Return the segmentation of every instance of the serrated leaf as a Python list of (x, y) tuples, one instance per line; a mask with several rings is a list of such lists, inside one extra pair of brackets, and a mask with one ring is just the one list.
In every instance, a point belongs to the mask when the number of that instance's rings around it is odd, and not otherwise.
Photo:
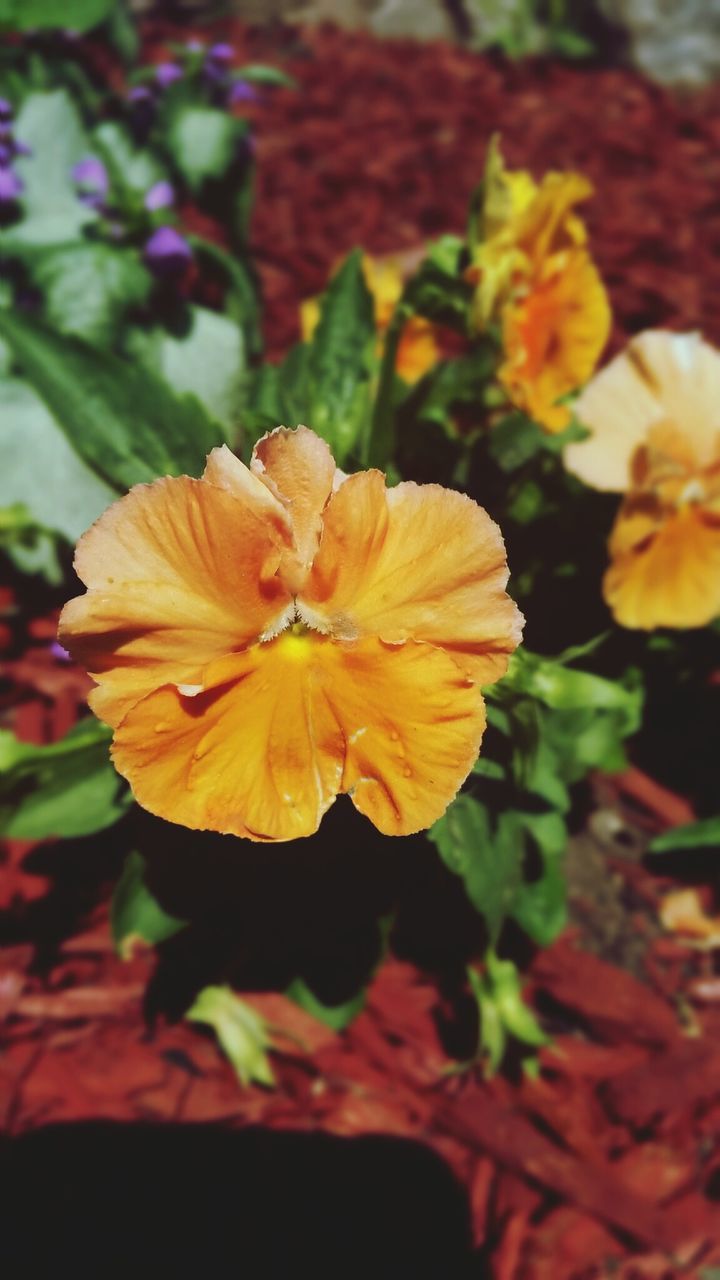
[(128, 336), (128, 348), (146, 367), (162, 376), (178, 393), (193, 393), (213, 419), (225, 426), (228, 441), (234, 438), (241, 414), (246, 368), (246, 360), (243, 336), (239, 326), (225, 316), (198, 306), (187, 308), (187, 324), (182, 332), (172, 333), (158, 326), (149, 330), (134, 328)]
[(361, 250), (354, 250), (333, 278), (321, 303), (320, 317), (307, 353), (306, 417), (302, 419), (327, 441), (341, 467), (369, 426), (371, 378), (376, 337), (373, 301), (364, 277)]
[(125, 313), (131, 308), (140, 306), (146, 301), (152, 286), (152, 278), (134, 250), (116, 247), (100, 242), (81, 242), (47, 247), (25, 258), (31, 278), (44, 295), (44, 311), (46, 320), (60, 333), (75, 335), (99, 346), (112, 347), (118, 327)]
[(133, 800), (128, 789), (111, 764), (109, 757), (110, 730), (96, 720), (84, 720), (74, 727), (61, 742), (47, 746), (34, 746), (20, 742), (7, 730), (0, 730), (0, 833), (6, 837), (35, 840), (53, 837), (80, 837), (104, 830), (122, 817)]
[(119, 491), (163, 475), (199, 474), (210, 449), (223, 442), (223, 433), (193, 396), (176, 396), (162, 380), (148, 370), (68, 336), (59, 335), (24, 316), (0, 309), (0, 334), (8, 341), (21, 368), (77, 452), (99, 476)]
[(185, 927), (187, 922), (177, 918), (164, 911), (145, 883), (145, 861), (139, 852), (133, 850), (126, 859), (121, 876), (115, 888), (110, 905), (110, 925), (114, 943), (119, 955), (127, 960), (132, 954), (135, 943), (139, 941), (151, 946), (167, 940)]
[(241, 1083), (245, 1085), (254, 1082), (268, 1086), (274, 1086), (274, 1076), (268, 1057), (268, 1050), (273, 1046), (264, 1021), (246, 1002), (238, 997), (229, 986), (208, 986), (202, 990), (185, 1016), (188, 1020), (209, 1025), (214, 1030), (225, 1053), (231, 1062)]
[(117, 496), (117, 491), (102, 480), (75, 451), (44, 403), (28, 384), (18, 379), (0, 379), (0, 507), (22, 502), (36, 524), (56, 531), (73, 543)]
[(24, 183), (22, 202), (23, 216), (20, 221), (3, 231), (3, 245), (9, 253), (15, 244), (56, 244), (78, 239), (83, 227), (96, 220), (97, 214), (78, 200), (71, 174), (73, 166), (89, 152), (89, 141), (79, 112), (68, 91), (62, 88), (50, 92), (32, 93), (24, 100), (14, 125), (14, 135), (31, 149), (31, 155), (17, 157), (15, 166)]
[(337, 1005), (327, 1005), (320, 1001), (301, 978), (296, 978), (286, 990), (287, 996), (307, 1012), (335, 1031), (340, 1031), (347, 1027), (364, 1008), (366, 996), (365, 989), (359, 992), (349, 1000)]
[(716, 847), (720, 848), (720, 817), (712, 817), (674, 828), (655, 837), (649, 844), (648, 853), (660, 854), (691, 849), (707, 849)]

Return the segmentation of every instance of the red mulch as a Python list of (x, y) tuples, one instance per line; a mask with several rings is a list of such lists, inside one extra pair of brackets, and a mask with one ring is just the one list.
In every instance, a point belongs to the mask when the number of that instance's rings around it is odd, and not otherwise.
[[(532, 62), (512, 65), (438, 43), (378, 42), (365, 35), (326, 29), (300, 39), (293, 57), (272, 58), (298, 79), (298, 92), (278, 91), (256, 112), (259, 166), (253, 244), (260, 266), (267, 304), (266, 334), (271, 354), (279, 354), (297, 335), (298, 301), (321, 290), (336, 259), (358, 244), (379, 255), (411, 247), (431, 236), (464, 229), (470, 193), (482, 174), (487, 140), (499, 130), (508, 163), (540, 174), (549, 169), (578, 168), (593, 180), (597, 195), (585, 206), (594, 252), (611, 295), (616, 321), (615, 342), (649, 325), (702, 329), (711, 340), (720, 341), (720, 88), (682, 101), (629, 71)], [(272, 56), (273, 49), (256, 36), (249, 52)]]
[[(366, 1009), (342, 1036), (327, 1030), (280, 996), (249, 997), (290, 1038), (275, 1061), (278, 1089), (240, 1088), (209, 1036), (187, 1024), (146, 1026), (141, 997), (154, 960), (146, 954), (124, 965), (113, 955), (103, 909), (38, 968), (33, 946), (8, 946), (0, 955), (0, 1011), (7, 1045), (0, 1061), (0, 1125), (13, 1135), (53, 1121), (96, 1119), (247, 1123), (352, 1136), (372, 1132), (408, 1136), (430, 1144), (448, 1161), (468, 1189), (475, 1233), (498, 1280), (587, 1280), (611, 1272), (619, 1280), (697, 1275), (720, 1260), (717, 1139), (720, 1132), (720, 991), (703, 959), (665, 936), (648, 945), (645, 982), (591, 955), (569, 934), (535, 959), (528, 977), (529, 993), (559, 1031), (541, 1055), (541, 1077), (483, 1081), (475, 1071), (453, 1076), (437, 1030), (438, 992), (428, 977), (404, 963), (388, 961), (374, 981)], [(462, 228), (469, 193), (481, 173), (487, 137), (500, 128), (509, 162), (541, 171), (575, 165), (592, 176), (598, 195), (587, 211), (595, 252), (613, 298), (618, 336), (652, 323), (699, 328), (720, 341), (720, 146), (720, 92), (681, 103), (629, 72), (524, 63), (515, 67), (440, 45), (387, 44), (331, 31), (289, 36), (284, 55), (263, 36), (234, 31), (244, 52), (276, 62), (298, 78), (298, 92), (278, 91), (257, 109), (258, 197), (253, 236), (267, 301), (266, 330), (270, 352), (278, 356), (296, 336), (298, 301), (321, 288), (335, 259), (358, 242), (377, 254), (408, 248), (427, 236)], [(28, 740), (47, 741), (65, 731), (85, 693), (84, 678), (48, 654), (49, 624), (38, 621), (24, 655), (6, 666), (15, 727)], [(24, 866), (28, 846), (13, 842), (5, 867), (0, 904), (21, 919), (52, 882)], [(656, 826), (687, 820), (685, 805), (633, 772), (614, 787), (617, 802), (628, 791)], [(657, 903), (662, 883), (630, 863), (626, 872), (642, 896)]]

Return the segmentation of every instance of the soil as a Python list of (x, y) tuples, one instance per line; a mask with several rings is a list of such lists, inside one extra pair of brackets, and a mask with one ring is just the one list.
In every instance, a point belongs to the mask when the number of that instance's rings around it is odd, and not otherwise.
[[(112, 950), (106, 907), (122, 841), (8, 846), (2, 884), (0, 1006), (5, 1045), (0, 1062), (0, 1125), (15, 1140), (0, 1151), (13, 1173), (5, 1208), (13, 1274), (46, 1274), (58, 1258), (114, 1274), (81, 1250), (105, 1245), (119, 1205), (118, 1269), (141, 1258), (163, 1268), (189, 1262), (220, 1275), (229, 1258), (260, 1263), (261, 1274), (284, 1275), (312, 1248), (320, 1275), (490, 1275), (500, 1280), (651, 1280), (713, 1276), (720, 1265), (720, 1099), (720, 986), (711, 958), (660, 930), (658, 904), (672, 883), (643, 856), (649, 834), (693, 817), (687, 804), (634, 771), (595, 781), (588, 826), (572, 840), (568, 855), (572, 925), (552, 947), (527, 959), (527, 993), (553, 1040), (539, 1055), (539, 1074), (514, 1063), (489, 1081), (474, 1067), (458, 1072), (449, 1046), (468, 1032), (468, 1010), (449, 1006), (442, 985), (409, 946), (383, 964), (370, 985), (365, 1009), (344, 1034), (328, 1030), (275, 991), (248, 987), (247, 998), (277, 1029), (276, 1089), (241, 1088), (211, 1037), (154, 1002), (168, 958), (142, 952), (122, 963)], [(258, 172), (253, 241), (267, 301), (266, 338), (277, 357), (296, 338), (298, 302), (321, 289), (335, 260), (357, 242), (376, 253), (399, 251), (446, 230), (460, 230), (491, 132), (501, 128), (508, 160), (536, 171), (576, 166), (592, 176), (598, 193), (587, 212), (594, 246), (616, 312), (614, 342), (648, 324), (695, 328), (720, 341), (719, 91), (680, 101), (625, 70), (501, 62), (442, 45), (386, 44), (332, 30), (254, 32), (225, 26), (243, 56), (273, 61), (297, 77), (297, 91), (278, 90), (255, 108)], [(82, 706), (87, 680), (48, 651), (55, 619), (6, 598), (3, 718), (27, 741), (49, 741), (65, 732)], [(148, 28), (148, 48), (159, 56), (167, 30)]]

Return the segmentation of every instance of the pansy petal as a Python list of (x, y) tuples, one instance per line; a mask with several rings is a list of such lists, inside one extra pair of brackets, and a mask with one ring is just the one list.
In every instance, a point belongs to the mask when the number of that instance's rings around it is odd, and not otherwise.
[(638, 446), (646, 442), (653, 426), (669, 422), (687, 434), (696, 452), (698, 466), (708, 463), (720, 448), (720, 354), (694, 334), (677, 334), (653, 330), (640, 334), (594, 378), (576, 401), (575, 412), (579, 422), (591, 432), (590, 438), (567, 448), (563, 457), (568, 470), (596, 489), (623, 492), (631, 485), (631, 462)]
[(243, 646), (274, 626), (293, 605), (276, 576), (281, 549), (270, 525), (226, 491), (201, 481), (180, 477), (138, 486), (108, 509), (78, 543), (76, 571), (91, 590), (66, 605), (59, 624), (62, 642), (105, 689), (95, 708), (113, 725), (133, 702), (162, 683), (200, 683), (204, 667), (213, 660)]
[(133, 707), (117, 729), (113, 749), (114, 764), (129, 781), (139, 804), (157, 815), (195, 829), (209, 829), (256, 840), (279, 841), (312, 835), (340, 788), (344, 755), (344, 736), (323, 698), (312, 695), (322, 674), (316, 648), (327, 643), (286, 634), (273, 641), (253, 646), (212, 665), (206, 672), (206, 691), (187, 698), (174, 687), (160, 688)]
[(207, 459), (203, 480), (227, 491), (250, 507), (259, 516), (270, 521), (284, 543), (292, 544), (292, 525), (286, 509), (265, 484), (239, 459), (231, 452), (226, 444), (212, 450)]
[(128, 779), (139, 803), (157, 815), (192, 828), (210, 829), (258, 840), (287, 840), (312, 834), (338, 792), (350, 790), (355, 806), (387, 834), (406, 834), (426, 827), (444, 812), (476, 758), (485, 721), (481, 694), (448, 655), (427, 645), (385, 646), (374, 638), (345, 646), (316, 635), (287, 635), (227, 657), (206, 669), (206, 690), (190, 697), (171, 685), (157, 690), (133, 706), (116, 731), (112, 755), (119, 772)]
[(329, 644), (324, 659), (325, 697), (343, 731), (347, 756), (340, 790), (350, 791), (355, 807), (387, 835), (405, 835), (429, 827), (446, 810), (476, 759), (485, 723), (485, 708), (478, 689), (448, 654), (430, 645), (411, 642), (396, 646), (372, 638), (349, 645)]
[(505, 309), (503, 321), (503, 342), (506, 358), (498, 374), (512, 402), (549, 431), (561, 431), (569, 425), (572, 415), (568, 404), (558, 402), (584, 384), (593, 373), (609, 335), (611, 318), (607, 295), (599, 274), (588, 254), (581, 250), (565, 255), (561, 269), (550, 271), (546, 279), (540, 278), (522, 301)]
[(621, 507), (609, 544), (611, 563), (603, 581), (603, 594), (617, 621), (625, 627), (650, 630), (661, 626), (684, 628), (704, 626), (720, 614), (720, 519), (697, 507), (687, 506), (660, 520), (654, 513), (641, 511), (637, 500), (631, 499)]
[(425, 641), (450, 651), (480, 685), (500, 678), (521, 636), (522, 617), (505, 591), (508, 575), (504, 544), (499, 529), (483, 509), (466, 496), (436, 485), (401, 484), (387, 491), (381, 473), (372, 471), (351, 476), (331, 498), (324, 516), (321, 546), (307, 583), (297, 603), (302, 616), (310, 625), (349, 640), (371, 634), (393, 644), (410, 639)]
[(280, 427), (263, 437), (255, 447), (250, 466), (252, 473), (260, 479), (287, 511), (292, 523), (295, 550), (283, 555), (282, 574), (290, 590), (297, 591), (306, 577), (318, 545), (323, 511), (332, 490), (336, 471), (334, 460), (327, 443), (307, 427), (301, 426), (295, 429)]

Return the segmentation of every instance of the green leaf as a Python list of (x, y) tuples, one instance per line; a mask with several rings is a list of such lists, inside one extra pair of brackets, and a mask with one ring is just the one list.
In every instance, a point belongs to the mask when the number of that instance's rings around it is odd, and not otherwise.
[(339, 1005), (327, 1005), (321, 1002), (301, 978), (296, 978), (287, 989), (286, 995), (307, 1012), (335, 1031), (340, 1031), (347, 1027), (364, 1008), (366, 996), (365, 989), (359, 992), (349, 1000)]
[(44, 294), (46, 320), (60, 333), (73, 334), (97, 345), (111, 347), (121, 321), (128, 309), (144, 305), (152, 286), (152, 278), (134, 249), (116, 247), (100, 242), (80, 242), (46, 247), (25, 258), (31, 278)]
[(234, 440), (241, 413), (246, 366), (243, 334), (239, 327), (225, 316), (198, 306), (187, 308), (187, 324), (182, 332), (171, 333), (159, 326), (148, 330), (134, 328), (128, 336), (128, 349), (143, 365), (164, 378), (177, 392), (194, 394), (213, 419), (225, 426), (227, 440)]
[(58, 557), (57, 536), (33, 520), (23, 503), (16, 503), (0, 508), (0, 548), (20, 572), (30, 575), (41, 574), (50, 585), (59, 586), (63, 579), (63, 571)]
[(49, 28), (69, 30), (82, 34), (106, 19), (110, 14), (117, 0), (63, 0), (62, 5), (58, 5), (58, 0), (0, 0), (0, 25), (18, 31)]
[(430, 829), (429, 836), (436, 845), (444, 862), (453, 873), (461, 877), (470, 900), (483, 917), (492, 943), (497, 940), (504, 921), (512, 911), (521, 881), (524, 850), (523, 833), (515, 813), (511, 811), (500, 814), (493, 826), (487, 808), (469, 794), (461, 793), (451, 805), (444, 816)]
[(513, 961), (499, 959), (491, 949), (485, 954), (486, 977), (502, 1022), (508, 1032), (522, 1043), (537, 1048), (550, 1042), (540, 1027), (535, 1016), (523, 999), (519, 970)]
[(246, 131), (245, 123), (234, 118), (224, 110), (182, 101), (168, 111), (166, 122), (166, 139), (176, 164), (192, 190), (197, 192), (208, 179), (222, 177), (236, 157), (238, 144)]
[(503, 688), (528, 694), (556, 710), (588, 709), (622, 710), (633, 730), (639, 726), (642, 706), (642, 690), (634, 679), (627, 684), (609, 680), (593, 674), (568, 668), (556, 660), (543, 658), (522, 648), (513, 655)]
[(424, 421), (434, 421), (445, 427), (457, 407), (476, 407), (479, 423), (483, 419), (483, 393), (490, 376), (495, 357), (488, 347), (479, 345), (471, 354), (450, 360), (439, 362), (430, 373), (424, 385), (424, 396), (417, 408), (418, 416)]
[(207, 986), (200, 992), (191, 1008), (185, 1015), (188, 1020), (205, 1024), (213, 1028), (224, 1051), (234, 1067), (241, 1084), (246, 1085), (253, 1082), (272, 1087), (275, 1082), (268, 1056), (272, 1043), (264, 1021), (250, 1006), (236, 995), (229, 986)]
[(57, 531), (73, 544), (117, 496), (117, 492), (98, 477), (75, 451), (42, 400), (28, 384), (16, 379), (0, 379), (0, 506), (7, 507), (20, 502), (37, 525)]
[(445, 235), (429, 247), (427, 254), (416, 273), (408, 283), (405, 292), (405, 302), (412, 311), (463, 333), (467, 333), (470, 302), (474, 288), (463, 279), (463, 267), (465, 248), (463, 240), (455, 235)]
[(196, 236), (189, 236), (188, 239), (200, 264), (204, 258), (210, 270), (215, 269), (220, 276), (225, 291), (224, 312), (242, 328), (249, 356), (261, 355), (263, 344), (260, 323), (260, 310), (259, 289), (252, 263), (247, 262), (241, 257), (229, 253), (219, 245), (213, 244)]
[(557, 937), (567, 923), (567, 886), (563, 868), (563, 861), (567, 839), (567, 828), (559, 813), (519, 814), (519, 820), (536, 846), (542, 863), (542, 871), (539, 877), (531, 882), (525, 879), (518, 889), (511, 916), (538, 945), (547, 946)]
[(96, 720), (82, 720), (59, 743), (39, 747), (19, 742), (10, 731), (0, 729), (0, 833), (9, 838), (36, 840), (52, 837), (80, 837), (104, 830), (122, 817), (132, 802), (132, 797), (110, 762), (108, 751), (112, 732)]
[(91, 347), (74, 338), (56, 334), (29, 318), (0, 309), (0, 333), (9, 343), (20, 366), (65, 433), (71, 444), (96, 473), (120, 491), (163, 475), (199, 474), (209, 450), (223, 442), (223, 433), (193, 396), (175, 396), (167, 385), (147, 369)]
[(137, 941), (150, 945), (156, 945), (173, 936), (186, 926), (187, 922), (172, 916), (164, 911), (145, 884), (145, 861), (139, 852), (133, 850), (126, 859), (121, 876), (115, 888), (110, 905), (110, 923), (113, 940), (118, 954), (125, 959), (131, 958)]
[(97, 218), (97, 214), (79, 201), (71, 175), (72, 166), (90, 151), (89, 142), (79, 112), (67, 90), (63, 88), (49, 92), (34, 93), (25, 98), (14, 125), (15, 136), (30, 147), (31, 155), (18, 157), (15, 168), (25, 184), (22, 200), (23, 218), (10, 228), (3, 231), (3, 246), (10, 253), (15, 244), (56, 244), (78, 239), (82, 228)]
[(488, 436), (488, 453), (504, 472), (510, 472), (517, 469), (537, 453), (543, 446), (543, 433), (541, 428), (533, 421), (520, 412), (513, 412), (494, 426)]
[(263, 85), (291, 88), (297, 88), (297, 82), (290, 76), (278, 68), (263, 64), (246, 64), (238, 70), (235, 79)]
[(648, 846), (648, 853), (661, 854), (683, 850), (700, 848), (705, 849), (720, 847), (720, 817), (711, 817), (671, 829), (655, 837)]
[(143, 198), (150, 187), (167, 176), (167, 170), (151, 150), (136, 147), (126, 129), (115, 121), (107, 120), (98, 125), (92, 133), (91, 149), (99, 155), (108, 170), (113, 188), (133, 195), (139, 200)]
[(355, 250), (350, 254), (332, 280), (321, 304), (320, 318), (307, 352), (307, 396), (304, 421), (327, 441), (341, 466), (356, 449), (369, 424), (371, 379), (376, 338), (373, 301), (363, 274), (361, 250)]

